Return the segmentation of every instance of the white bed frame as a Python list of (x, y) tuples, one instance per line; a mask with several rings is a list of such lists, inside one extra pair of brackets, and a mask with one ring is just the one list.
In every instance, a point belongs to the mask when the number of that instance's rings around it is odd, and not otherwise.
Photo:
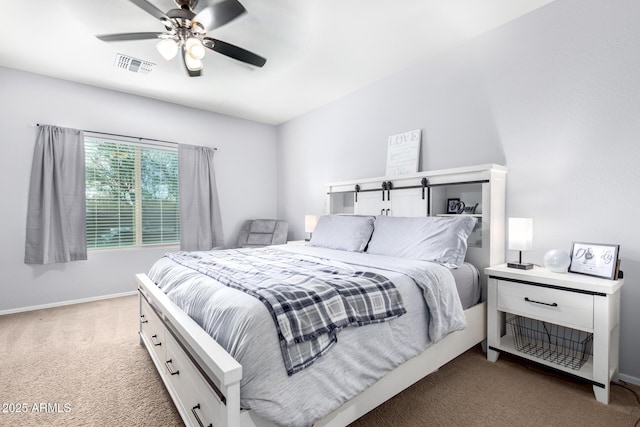
[[(240, 410), (240, 383), (242, 376), (242, 366), (194, 321), (179, 308), (144, 274), (137, 274), (136, 279), (140, 293), (140, 340), (146, 347), (158, 371), (182, 418), (187, 426), (271, 426), (275, 425), (250, 411)], [(464, 310), (468, 326), (465, 330), (452, 333), (417, 356), (390, 372), (366, 390), (317, 422), (313, 426), (345, 426), (360, 417), (479, 343), (486, 339), (486, 302)], [(386, 177), (364, 181), (363, 186), (373, 186), (379, 183), (393, 181), (395, 188), (412, 187), (406, 183), (426, 177), (436, 185), (471, 182), (481, 186), (482, 218), (482, 247), (468, 252), (476, 261), (471, 260), (481, 272), (487, 266), (504, 262), (504, 182), (506, 168), (494, 165), (483, 165), (474, 167), (428, 172), (400, 178)], [(348, 188), (353, 183), (339, 183), (328, 187), (337, 189)], [(440, 198), (452, 195), (440, 190)], [(402, 212), (395, 207), (393, 214), (402, 216)], [(427, 199), (432, 204), (437, 201)]]

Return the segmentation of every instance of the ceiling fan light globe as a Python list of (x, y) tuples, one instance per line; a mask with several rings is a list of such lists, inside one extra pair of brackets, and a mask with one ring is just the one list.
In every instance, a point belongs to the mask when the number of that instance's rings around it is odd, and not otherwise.
[(205, 57), (205, 51), (206, 53), (204, 46), (201, 44), (196, 44), (198, 45), (193, 45), (189, 50), (189, 54), (192, 58), (200, 60)]
[(185, 43), (186, 50), (189, 56), (194, 59), (201, 60), (205, 55), (205, 49), (200, 40), (196, 38), (190, 37)]
[(172, 39), (163, 39), (156, 44), (156, 48), (164, 59), (168, 61), (172, 59), (177, 55), (178, 51), (178, 46), (176, 42)]

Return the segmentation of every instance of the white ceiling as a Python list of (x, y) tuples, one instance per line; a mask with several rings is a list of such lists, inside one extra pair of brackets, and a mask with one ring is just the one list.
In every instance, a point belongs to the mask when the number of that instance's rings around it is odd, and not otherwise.
[[(270, 124), (279, 124), (339, 98), (372, 82), (407, 68), (416, 62), (466, 41), (553, 1), (547, 0), (240, 0), (248, 12), (224, 26), (209, 32), (210, 36), (239, 46), (267, 58), (264, 68), (255, 68), (210, 51), (205, 56), (203, 77), (189, 79), (178, 57), (167, 63), (157, 52), (154, 40), (106, 43), (94, 38), (95, 34), (150, 31), (163, 31), (161, 22), (126, 0), (0, 0), (2, 23), (0, 27), (0, 66), (18, 69), (149, 97)], [(137, 74), (113, 67), (117, 52), (157, 64), (149, 75)], [(175, 7), (173, 0), (148, 0), (165, 12)]]

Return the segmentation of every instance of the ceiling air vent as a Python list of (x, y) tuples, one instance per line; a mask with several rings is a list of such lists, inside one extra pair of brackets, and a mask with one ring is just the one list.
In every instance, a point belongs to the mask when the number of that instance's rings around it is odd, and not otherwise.
[(135, 73), (146, 74), (150, 73), (155, 65), (156, 64), (117, 53), (116, 58), (114, 66), (119, 69), (128, 70)]

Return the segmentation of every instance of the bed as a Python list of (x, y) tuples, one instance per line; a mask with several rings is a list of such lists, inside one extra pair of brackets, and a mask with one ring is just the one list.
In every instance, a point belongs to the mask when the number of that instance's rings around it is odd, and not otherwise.
[[(217, 251), (213, 253), (173, 253), (157, 261), (148, 273), (136, 276), (140, 292), (140, 340), (147, 348), (185, 423), (196, 426), (346, 425), (486, 338), (486, 306), (480, 301), (481, 283), (477, 267), (465, 261), (467, 238), (477, 223), (477, 218), (350, 216), (326, 215), (321, 218), (309, 246), (285, 245), (266, 248)], [(290, 324), (279, 323), (274, 301), (264, 294), (261, 282), (248, 287), (259, 259), (269, 267), (258, 267), (269, 279), (280, 276), (277, 271), (293, 271), (290, 282), (315, 274), (341, 278), (345, 274), (344, 283), (367, 276), (374, 293), (389, 281), (389, 294), (375, 294), (371, 301), (388, 300), (401, 302), (378, 310), (367, 322), (350, 313), (345, 324), (333, 320), (326, 337), (315, 330), (289, 337)], [(429, 242), (440, 239), (448, 248), (407, 244), (407, 234)], [(308, 344), (308, 336), (318, 337), (318, 343)], [(227, 270), (231, 264), (240, 270)], [(358, 281), (358, 289), (366, 287)]]

